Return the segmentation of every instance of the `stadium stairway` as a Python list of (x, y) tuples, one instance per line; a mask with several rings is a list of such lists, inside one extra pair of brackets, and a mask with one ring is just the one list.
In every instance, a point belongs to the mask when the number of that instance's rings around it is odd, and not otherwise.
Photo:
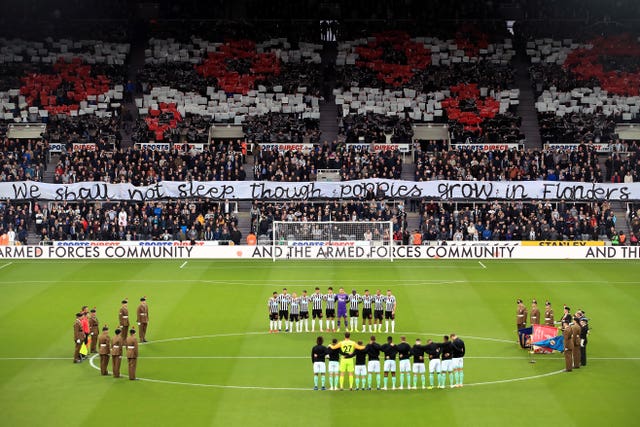
[[(132, 42), (130, 54), (128, 58), (127, 69), (127, 79), (135, 83), (139, 72), (145, 65), (145, 49), (147, 42), (146, 32), (136, 29)], [(130, 99), (125, 101), (123, 105), (123, 125), (120, 130), (121, 138), (121, 148), (131, 147), (133, 143), (131, 136), (135, 121), (138, 116), (138, 110), (135, 103), (135, 96)]]
[(323, 70), (323, 86), (322, 93), (324, 100), (320, 102), (320, 119), (319, 126), (322, 133), (322, 141), (337, 141), (339, 132), (337, 111), (337, 107), (333, 93), (333, 89), (336, 85), (336, 74), (335, 65), (337, 53), (337, 48), (336, 43), (330, 42), (325, 42), (321, 54)]
[(631, 228), (629, 220), (630, 219), (627, 204), (623, 202), (611, 202), (611, 207), (614, 214), (616, 218), (616, 223), (615, 228), (618, 233), (624, 232), (627, 237), (627, 242), (631, 233)]
[(542, 141), (540, 135), (540, 131), (537, 114), (535, 107), (535, 95), (531, 83), (529, 73), (529, 67), (530, 63), (524, 52), (519, 52), (514, 59), (515, 77), (516, 86), (520, 91), (518, 114), (522, 117), (521, 130), (526, 139), (525, 146), (526, 149), (538, 149), (542, 148)]
[[(238, 202), (238, 211), (237, 215), (238, 219), (238, 228), (242, 235), (242, 243), (246, 242), (246, 238), (250, 231), (251, 224), (250, 209), (252, 204), (252, 200), (243, 200)], [(249, 154), (246, 157), (246, 162), (244, 166), (247, 176), (247, 181), (251, 181), (255, 179), (254, 168), (254, 159), (253, 155)]]

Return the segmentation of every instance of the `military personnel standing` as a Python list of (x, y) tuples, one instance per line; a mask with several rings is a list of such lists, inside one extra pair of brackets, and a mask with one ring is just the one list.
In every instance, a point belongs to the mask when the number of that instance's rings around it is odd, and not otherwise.
[(89, 311), (90, 313), (88, 321), (89, 322), (90, 340), (90, 353), (97, 353), (96, 349), (99, 332), (99, 323), (98, 319), (96, 315), (96, 311), (95, 307)]
[(74, 332), (74, 340), (75, 344), (74, 355), (74, 363), (80, 363), (82, 360), (79, 352), (82, 345), (85, 339), (85, 334), (82, 327), (82, 321), (83, 313), (77, 313), (73, 328)]
[(570, 307), (564, 305), (564, 311), (563, 316), (561, 320), (563, 322), (571, 323), (572, 319), (572, 316), (570, 312)]
[(518, 305), (517, 310), (517, 330), (522, 329), (526, 327), (527, 314), (527, 310), (523, 303), (522, 299), (518, 299), (517, 302)]
[(548, 326), (555, 326), (554, 321), (554, 313), (550, 302), (546, 300), (545, 305), (545, 320), (544, 324)]
[(581, 316), (580, 320), (581, 330), (580, 338), (581, 336), (581, 365), (586, 367), (587, 361), (587, 350), (586, 352), (588, 337), (588, 331), (589, 331), (587, 318)]
[(566, 372), (571, 372), (573, 368), (573, 349), (574, 345), (573, 334), (572, 329), (568, 321), (562, 320), (562, 326), (564, 341), (564, 352)]
[(102, 329), (102, 333), (97, 338), (99, 357), (100, 355), (100, 367), (101, 375), (105, 376), (108, 375), (108, 370), (109, 356), (111, 345), (111, 340), (108, 333), (109, 328), (105, 325)]
[(127, 337), (127, 333), (129, 326), (128, 299), (122, 300), (122, 305), (119, 311), (119, 327), (122, 332), (122, 337), (124, 341)]
[(130, 336), (126, 340), (126, 354), (128, 361), (128, 371), (130, 380), (136, 380), (136, 369), (138, 354), (138, 340), (135, 335), (136, 331), (132, 328), (130, 331)]
[(579, 322), (579, 318), (576, 316), (571, 324), (572, 333), (574, 342), (574, 347), (572, 355), (573, 359), (573, 368), (576, 369), (580, 368), (581, 364), (581, 328)]
[(530, 315), (530, 321), (531, 325), (541, 324), (540, 323), (540, 311), (538, 308), (536, 299), (532, 299), (532, 305)]
[(120, 378), (120, 369), (122, 354), (122, 348), (124, 344), (120, 329), (115, 329), (115, 335), (111, 343), (112, 369), (114, 378)]
[(137, 309), (137, 321), (139, 332), (139, 338), (140, 342), (147, 342), (146, 337), (146, 332), (148, 324), (148, 307), (146, 303), (146, 297), (143, 296), (140, 300), (140, 304)]

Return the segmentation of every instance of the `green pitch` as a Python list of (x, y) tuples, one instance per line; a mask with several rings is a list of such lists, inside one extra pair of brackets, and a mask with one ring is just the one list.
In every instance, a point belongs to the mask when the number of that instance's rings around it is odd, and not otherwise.
[[(389, 425), (579, 425), (632, 425), (640, 415), (640, 406), (636, 403), (640, 373), (640, 338), (637, 316), (640, 299), (640, 264), (631, 262), (522, 261), (381, 261), (356, 262), (176, 261), (80, 261), (0, 262), (0, 404), (3, 426), (155, 425), (276, 426)], [(411, 344), (416, 337), (437, 339), (454, 331), (467, 342), (464, 389), (354, 392), (312, 391), (312, 367), (309, 354), (317, 333), (268, 335), (267, 298), (285, 285), (290, 291), (312, 290), (317, 284), (323, 291), (330, 285), (359, 291), (391, 288), (398, 299), (396, 340), (405, 332)], [(88, 361), (73, 365), (72, 323), (81, 305), (97, 306), (99, 320), (115, 330), (120, 300), (129, 297), (132, 316), (141, 295), (147, 295), (150, 310), (149, 343), (141, 346), (137, 372), (142, 381), (101, 377)], [(523, 298), (529, 308), (531, 299), (553, 301), (557, 320), (564, 304), (584, 309), (591, 320), (588, 367), (570, 373), (558, 373), (565, 366), (561, 355), (535, 355), (533, 359), (516, 345), (515, 322), (516, 298)], [(370, 334), (355, 334), (356, 339), (367, 339)], [(340, 335), (324, 333), (325, 339)], [(126, 358), (122, 370), (126, 377)]]

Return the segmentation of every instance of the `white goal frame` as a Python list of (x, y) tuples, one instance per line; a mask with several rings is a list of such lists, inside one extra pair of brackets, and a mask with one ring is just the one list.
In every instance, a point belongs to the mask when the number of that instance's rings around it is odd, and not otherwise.
[[(372, 259), (388, 259), (393, 262), (393, 251), (394, 247), (393, 234), (393, 221), (308, 221), (304, 222), (292, 221), (273, 221), (272, 226), (272, 232), (271, 241), (273, 258), (273, 262), (279, 258), (290, 259), (290, 248), (296, 246), (358, 246), (364, 248), (366, 254), (371, 254), (373, 247), (386, 246), (386, 253), (384, 257), (376, 256), (366, 256)], [(287, 246), (282, 257), (277, 256), (277, 247)], [(371, 232), (371, 238), (364, 233)], [(340, 242), (345, 242), (349, 245), (341, 245)]]

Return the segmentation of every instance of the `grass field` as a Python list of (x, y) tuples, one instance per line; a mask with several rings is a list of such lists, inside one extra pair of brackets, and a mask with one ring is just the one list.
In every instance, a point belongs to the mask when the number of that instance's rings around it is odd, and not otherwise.
[[(640, 333), (635, 325), (640, 301), (640, 264), (626, 261), (581, 262), (571, 261), (418, 261), (313, 262), (229, 261), (131, 261), (26, 261), (0, 262), (0, 402), (2, 426), (151, 425), (299, 426), (366, 425), (457, 425), (476, 426), (553, 424), (562, 425), (634, 425), (640, 414), (636, 399), (640, 374)], [(416, 337), (440, 339), (443, 334), (455, 332), (466, 341), (465, 388), (424, 391), (312, 392), (312, 366), (308, 355), (316, 337), (309, 333), (268, 335), (267, 300), (272, 291), (287, 287), (291, 291), (312, 290), (315, 285), (358, 289), (392, 289), (398, 300), (396, 338), (405, 332), (411, 343)], [(102, 376), (88, 363), (72, 364), (74, 315), (83, 304), (97, 306), (99, 320), (115, 329), (120, 300), (128, 296), (132, 314), (141, 295), (147, 295), (150, 310), (149, 343), (141, 346), (137, 382)], [(557, 319), (564, 303), (585, 310), (591, 321), (588, 367), (570, 373), (561, 373), (564, 363), (561, 355), (535, 355), (536, 364), (515, 342), (515, 298), (553, 301)]]

